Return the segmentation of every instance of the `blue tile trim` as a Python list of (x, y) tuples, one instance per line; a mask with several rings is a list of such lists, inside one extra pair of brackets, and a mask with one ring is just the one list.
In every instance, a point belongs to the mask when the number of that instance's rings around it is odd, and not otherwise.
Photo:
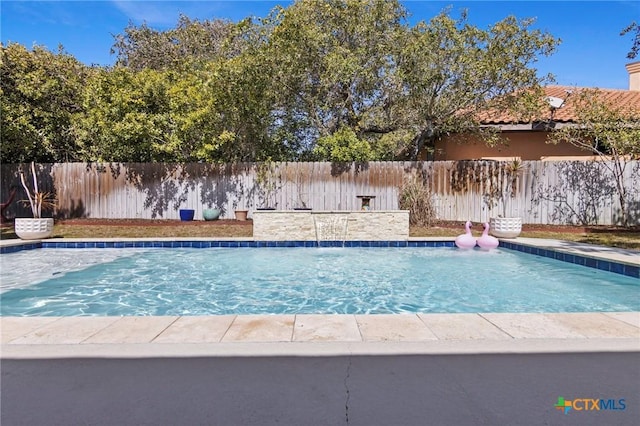
[(286, 241), (250, 241), (218, 240), (216, 241), (118, 241), (74, 242), (44, 241), (36, 243), (13, 246), (1, 247), (0, 253), (7, 253), (38, 248), (227, 248), (250, 247), (454, 247), (454, 241), (344, 241)]
[(525, 253), (554, 259), (587, 267), (599, 269), (636, 278), (640, 278), (640, 267), (602, 259), (595, 259), (590, 257), (567, 253), (546, 249), (537, 248), (511, 242), (501, 241), (500, 247)]
[[(450, 248), (455, 247), (454, 241), (344, 241), (250, 241), (218, 240), (216, 241), (134, 241), (102, 242), (60, 242), (46, 241), (10, 246), (0, 247), (0, 254), (43, 248), (180, 248), (200, 248), (277, 247), (431, 247), (445, 247)], [(599, 269), (640, 279), (640, 267), (616, 262), (529, 246), (507, 241), (501, 241), (500, 247), (529, 254), (550, 258), (587, 267)]]
[(30, 250), (42, 248), (42, 244), (40, 242), (36, 243), (30, 243), (12, 246), (8, 246), (0, 247), (0, 254), (11, 253), (18, 252), (24, 250)]
[[(622, 265), (624, 268), (624, 275), (626, 275), (640, 279), (640, 267), (631, 265)], [(616, 272), (614, 271), (612, 270), (612, 272)], [(616, 264), (619, 265), (621, 264)]]

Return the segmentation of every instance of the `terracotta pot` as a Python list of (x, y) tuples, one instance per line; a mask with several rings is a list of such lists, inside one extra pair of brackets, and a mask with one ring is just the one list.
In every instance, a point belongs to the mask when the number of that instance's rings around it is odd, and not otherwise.
[(247, 220), (248, 210), (235, 210), (235, 216), (236, 220), (241, 221), (245, 221)]

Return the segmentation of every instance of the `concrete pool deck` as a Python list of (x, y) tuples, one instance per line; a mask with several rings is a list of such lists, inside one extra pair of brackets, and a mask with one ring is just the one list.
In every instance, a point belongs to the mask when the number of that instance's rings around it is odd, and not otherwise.
[(514, 314), (504, 313), (472, 314), (328, 315), (259, 315), (192, 317), (9, 317), (1, 318), (2, 358), (20, 359), (102, 357), (135, 358), (158, 357), (247, 356), (329, 356), (352, 355), (444, 354), (535, 353), (592, 352), (625, 352), (640, 351), (640, 312), (603, 313)]
[[(354, 315), (233, 315), (190, 317), (0, 317), (1, 358), (73, 357), (111, 355), (136, 357), (157, 356), (275, 355), (317, 355), (427, 353), (505, 353), (599, 351), (640, 351), (640, 312), (608, 312), (604, 313), (521, 313)], [(518, 238), (508, 241), (532, 247), (576, 254), (587, 257), (640, 266), (640, 252), (555, 240)], [(445, 238), (412, 238), (413, 241), (434, 241), (453, 240)], [(0, 242), (4, 246), (20, 244), (25, 242), (11, 240)], [(77, 242), (91, 239), (49, 239), (53, 241)], [(120, 241), (141, 241), (137, 239), (116, 239)]]

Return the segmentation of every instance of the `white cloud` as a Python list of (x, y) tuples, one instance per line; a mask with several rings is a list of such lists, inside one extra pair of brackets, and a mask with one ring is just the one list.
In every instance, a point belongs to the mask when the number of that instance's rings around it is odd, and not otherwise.
[(167, 2), (147, 1), (128, 1), (116, 0), (112, 2), (127, 18), (137, 24), (144, 22), (150, 25), (159, 25), (163, 26), (175, 23), (176, 19), (171, 3)]
[(203, 20), (219, 18), (237, 21), (252, 16), (264, 17), (268, 15), (272, 8), (278, 4), (285, 5), (291, 4), (292, 0), (204, 0), (197, 1), (189, 0), (110, 0), (113, 5), (130, 20), (137, 24), (145, 22), (152, 27), (160, 29), (172, 27), (176, 24), (180, 14), (184, 14), (190, 18)]

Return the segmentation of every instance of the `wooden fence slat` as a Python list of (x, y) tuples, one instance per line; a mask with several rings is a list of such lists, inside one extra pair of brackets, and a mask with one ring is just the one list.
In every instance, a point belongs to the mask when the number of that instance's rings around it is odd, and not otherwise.
[[(219, 165), (211, 164), (193, 164), (179, 165), (155, 163), (105, 164), (58, 163), (40, 166), (41, 190), (54, 192), (59, 202), (57, 214), (66, 217), (109, 218), (155, 218), (178, 219), (178, 208), (193, 208), (199, 220), (205, 207), (217, 207), (223, 210), (222, 218), (233, 218), (235, 208), (255, 209), (262, 206), (261, 190), (256, 179), (256, 164), (248, 163)], [(503, 202), (487, 203), (487, 193), (497, 181), (508, 182), (498, 163), (486, 161), (470, 162), (441, 161), (437, 162), (381, 162), (338, 164), (327, 162), (305, 163), (275, 163), (276, 186), (275, 197), (279, 209), (293, 209), (302, 201), (315, 210), (359, 210), (362, 204), (356, 195), (376, 195), (371, 207), (380, 210), (398, 209), (398, 192), (404, 177), (413, 173), (422, 173), (428, 177), (438, 218), (444, 220), (484, 222), (492, 215), (502, 214)], [(594, 173), (606, 182), (606, 170), (596, 162), (559, 162), (525, 161), (523, 174), (518, 179), (515, 197), (506, 199), (507, 212), (522, 216), (524, 223), (561, 224), (578, 220), (573, 212), (588, 208), (596, 210), (597, 223), (605, 225), (617, 224), (621, 221), (619, 200), (597, 186), (582, 185), (585, 189), (572, 189), (567, 186), (570, 180), (580, 183), (579, 173)], [(624, 173), (632, 225), (640, 225), (640, 161), (628, 161)], [(18, 164), (1, 164), (0, 168), (2, 199), (13, 184), (18, 187), (17, 201), (27, 197), (19, 182)], [(15, 203), (6, 211), (9, 218), (30, 216), (30, 209)]]

